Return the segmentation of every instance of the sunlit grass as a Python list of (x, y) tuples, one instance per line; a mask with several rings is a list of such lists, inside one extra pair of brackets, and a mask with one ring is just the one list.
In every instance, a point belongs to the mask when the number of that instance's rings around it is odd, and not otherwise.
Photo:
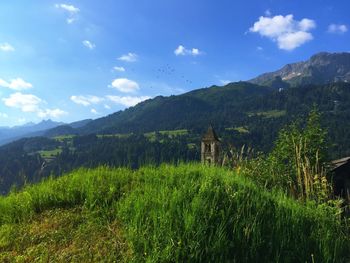
[(248, 128), (243, 126), (238, 126), (240, 127), (233, 127), (225, 128), (225, 130), (230, 131), (236, 131), (240, 133), (249, 133), (249, 132)]
[(59, 135), (61, 136), (56, 136), (52, 138), (55, 139), (55, 140), (60, 142), (69, 141), (73, 139), (73, 138), (77, 136), (75, 135)]
[(271, 110), (269, 111), (252, 112), (247, 113), (248, 116), (251, 117), (255, 115), (264, 117), (265, 118), (276, 118), (281, 117), (287, 114), (285, 110)]
[[(179, 129), (181, 130), (167, 130), (159, 131), (159, 134), (166, 136), (168, 136), (170, 138), (174, 138), (174, 137), (187, 135), (189, 133), (188, 130), (184, 129)], [(156, 140), (156, 133), (154, 130), (153, 132), (149, 132), (144, 134), (145, 137), (149, 139), (147, 140), (154, 141)]]
[(55, 157), (61, 153), (62, 151), (62, 149), (60, 148), (55, 148), (57, 149), (49, 150), (43, 150), (38, 152), (41, 156), (42, 158), (46, 159), (50, 159)]
[(48, 210), (34, 217), (32, 221), (28, 223), (12, 224), (3, 225), (0, 229), (0, 262), (110, 262), (121, 261), (126, 258), (128, 252), (125, 242), (122, 238), (121, 230), (117, 221), (113, 221), (109, 222), (101, 220), (88, 210), (79, 207), (67, 209), (56, 209)]
[(119, 134), (98, 134), (97, 137), (100, 138), (120, 138), (118, 139), (127, 138), (129, 137), (133, 134), (131, 133), (121, 134), (117, 133)]
[[(313, 262), (347, 262), (349, 246), (348, 228), (342, 223), (341, 219), (325, 206), (318, 206), (314, 203), (300, 203), (279, 192), (268, 192), (248, 179), (237, 175), (235, 171), (222, 168), (203, 166), (197, 163), (177, 166), (163, 165), (159, 168), (147, 167), (134, 171), (124, 168), (114, 169), (103, 167), (91, 170), (81, 169), (59, 178), (50, 178), (39, 184), (25, 187), (22, 191), (0, 198), (0, 253), (5, 259), (9, 254), (31, 260), (28, 256), (43, 253), (40, 259), (45, 261), (47, 253), (52, 253), (53, 249), (63, 252), (67, 247), (72, 258), (77, 255), (86, 260), (85, 255), (90, 255), (88, 250), (105, 253), (106, 262), (112, 262), (119, 257), (136, 262)], [(79, 242), (84, 244), (78, 252), (75, 246)], [(90, 243), (91, 237), (97, 244)], [(113, 238), (110, 231), (116, 231)]]

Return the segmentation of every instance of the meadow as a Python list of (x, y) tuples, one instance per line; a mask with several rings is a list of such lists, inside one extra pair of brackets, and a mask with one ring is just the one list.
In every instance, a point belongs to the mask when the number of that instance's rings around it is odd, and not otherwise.
[(348, 262), (350, 249), (349, 230), (346, 220), (332, 207), (311, 201), (298, 201), (275, 189), (268, 191), (250, 179), (241, 175), (237, 170), (193, 164), (165, 165), (158, 167), (144, 167), (134, 171), (126, 168), (115, 168), (101, 167), (94, 169), (80, 169), (58, 178), (50, 178), (36, 185), (28, 185), (22, 190), (0, 198), (0, 262), (6, 262), (159, 262)]

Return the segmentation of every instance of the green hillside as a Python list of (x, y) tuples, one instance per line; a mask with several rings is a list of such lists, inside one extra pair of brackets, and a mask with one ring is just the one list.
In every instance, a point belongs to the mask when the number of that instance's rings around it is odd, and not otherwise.
[(208, 167), (197, 164), (188, 164), (176, 166), (164, 165), (158, 168), (146, 167), (134, 171), (124, 168), (114, 169), (103, 167), (90, 170), (81, 169), (58, 178), (51, 178), (34, 186), (26, 186), (22, 191), (0, 198), (0, 262), (7, 262), (163, 262), (348, 262), (350, 249), (348, 230), (331, 207), (310, 202), (298, 202), (277, 191), (268, 192), (234, 171), (222, 168)]
[(0, 147), (0, 194), (6, 194), (13, 185), (20, 187), (27, 182), (36, 182), (51, 174), (60, 175), (80, 167), (92, 168), (102, 165), (137, 168), (144, 165), (157, 165), (165, 162), (170, 163), (199, 160), (200, 154), (199, 148), (201, 136), (210, 123), (214, 126), (221, 139), (225, 152), (230, 148), (239, 149), (244, 145), (257, 151), (269, 154), (280, 129), (295, 121), (299, 122), (303, 125), (310, 110), (316, 105), (322, 115), (321, 124), (328, 132), (327, 142), (328, 146), (328, 161), (334, 160), (350, 155), (350, 117), (350, 83), (337, 83), (325, 85), (312, 85), (280, 90), (273, 89), (242, 82), (237, 82), (221, 87), (216, 86), (192, 91), (178, 96), (157, 97), (120, 112), (88, 122), (85, 126), (76, 128), (61, 126), (47, 133), (48, 138), (39, 137), (22, 139)]

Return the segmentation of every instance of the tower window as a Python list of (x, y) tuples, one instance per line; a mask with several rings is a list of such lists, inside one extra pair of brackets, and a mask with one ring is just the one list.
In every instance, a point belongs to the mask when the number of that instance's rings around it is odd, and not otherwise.
[(211, 152), (211, 144), (205, 144), (205, 152)]

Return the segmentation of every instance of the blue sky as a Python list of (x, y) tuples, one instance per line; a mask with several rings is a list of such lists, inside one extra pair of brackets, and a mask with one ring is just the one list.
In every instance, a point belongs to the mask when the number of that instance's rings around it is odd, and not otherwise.
[(213, 85), (221, 85), (230, 81), (247, 80), (265, 72), (275, 70), (286, 64), (308, 59), (313, 54), (322, 51), (337, 52), (350, 51), (349, 13), (350, 3), (345, 0), (334, 1), (326, 0), (263, 1), (195, 0), (105, 0), (101, 1), (83, 0), (68, 1), (34, 0), (2, 0), (0, 4), (0, 125), (19, 125), (30, 121), (37, 122), (43, 119), (70, 122), (87, 118), (98, 118), (133, 105), (140, 101), (160, 95), (167, 96)]

